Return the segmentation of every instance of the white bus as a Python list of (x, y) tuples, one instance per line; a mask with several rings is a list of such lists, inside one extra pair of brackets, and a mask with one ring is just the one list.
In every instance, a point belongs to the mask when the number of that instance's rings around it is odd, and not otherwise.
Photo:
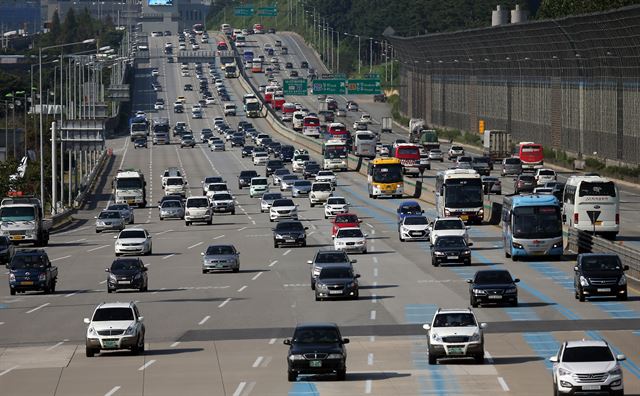
[(322, 166), (323, 170), (333, 170), (348, 171), (348, 148), (345, 142), (341, 140), (331, 139), (324, 143), (322, 147), (323, 161)]
[(451, 169), (443, 171), (437, 173), (436, 180), (435, 201), (436, 199), (436, 209), (438, 217), (448, 217), (455, 216), (460, 218), (466, 222), (480, 224), (484, 216), (483, 189), (480, 175), (475, 170), (469, 169)]
[[(567, 181), (564, 189), (562, 216), (564, 224), (585, 231), (591, 231), (612, 239), (618, 234), (620, 225), (619, 210), (620, 199), (618, 189), (614, 182), (606, 178), (598, 176), (570, 176)], [(589, 216), (590, 211), (594, 217), (594, 224)]]

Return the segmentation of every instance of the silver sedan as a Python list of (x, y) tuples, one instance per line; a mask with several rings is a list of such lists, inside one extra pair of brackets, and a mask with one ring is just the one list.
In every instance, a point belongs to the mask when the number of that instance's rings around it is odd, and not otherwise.
[(133, 224), (135, 219), (134, 218), (134, 211), (132, 207), (131, 207), (127, 204), (112, 204), (107, 207), (107, 210), (112, 210), (119, 211), (122, 217), (126, 220), (128, 224)]
[(96, 233), (108, 230), (115, 230), (120, 231), (125, 228), (125, 219), (121, 215), (119, 211), (115, 210), (104, 210), (96, 217)]
[(181, 201), (175, 200), (169, 200), (162, 202), (159, 208), (159, 217), (161, 221), (167, 218), (184, 219), (185, 211)]

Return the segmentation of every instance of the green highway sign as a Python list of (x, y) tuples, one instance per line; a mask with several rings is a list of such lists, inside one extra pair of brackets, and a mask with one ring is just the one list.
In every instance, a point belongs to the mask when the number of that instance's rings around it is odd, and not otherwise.
[(257, 15), (260, 16), (277, 16), (278, 12), (276, 6), (272, 6), (268, 7), (258, 7), (257, 10)]
[(345, 94), (345, 80), (341, 79), (317, 79), (312, 81), (312, 90), (313, 94), (322, 94), (327, 95), (336, 94)]
[(347, 81), (347, 94), (377, 94), (381, 93), (381, 87), (379, 79), (352, 79)]
[(234, 8), (234, 15), (237, 16), (253, 16), (254, 10), (253, 6), (249, 5), (244, 5), (246, 6), (239, 6)]
[(284, 95), (305, 96), (307, 95), (307, 80), (302, 78), (298, 79), (283, 79), (283, 91)]

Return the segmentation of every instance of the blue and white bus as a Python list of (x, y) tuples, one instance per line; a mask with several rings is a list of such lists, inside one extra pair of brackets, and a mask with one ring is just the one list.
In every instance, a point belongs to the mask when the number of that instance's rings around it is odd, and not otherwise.
[(562, 219), (560, 203), (554, 195), (515, 195), (503, 197), (502, 222), (504, 249), (505, 257), (511, 257), (515, 262), (519, 257), (528, 256), (561, 256), (563, 252)]

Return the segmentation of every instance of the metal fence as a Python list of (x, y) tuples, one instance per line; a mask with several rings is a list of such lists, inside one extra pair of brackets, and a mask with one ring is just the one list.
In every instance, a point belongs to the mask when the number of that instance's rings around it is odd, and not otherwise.
[(594, 155), (603, 159), (637, 165), (640, 161), (640, 5), (604, 13), (454, 32), (410, 37), (386, 36), (394, 47), (400, 62), (400, 86), (401, 110), (406, 116), (423, 118), (432, 125), (455, 128), (478, 133), (478, 120), (484, 120), (487, 129), (505, 129), (511, 132), (515, 140), (532, 140), (553, 148), (577, 154)]

